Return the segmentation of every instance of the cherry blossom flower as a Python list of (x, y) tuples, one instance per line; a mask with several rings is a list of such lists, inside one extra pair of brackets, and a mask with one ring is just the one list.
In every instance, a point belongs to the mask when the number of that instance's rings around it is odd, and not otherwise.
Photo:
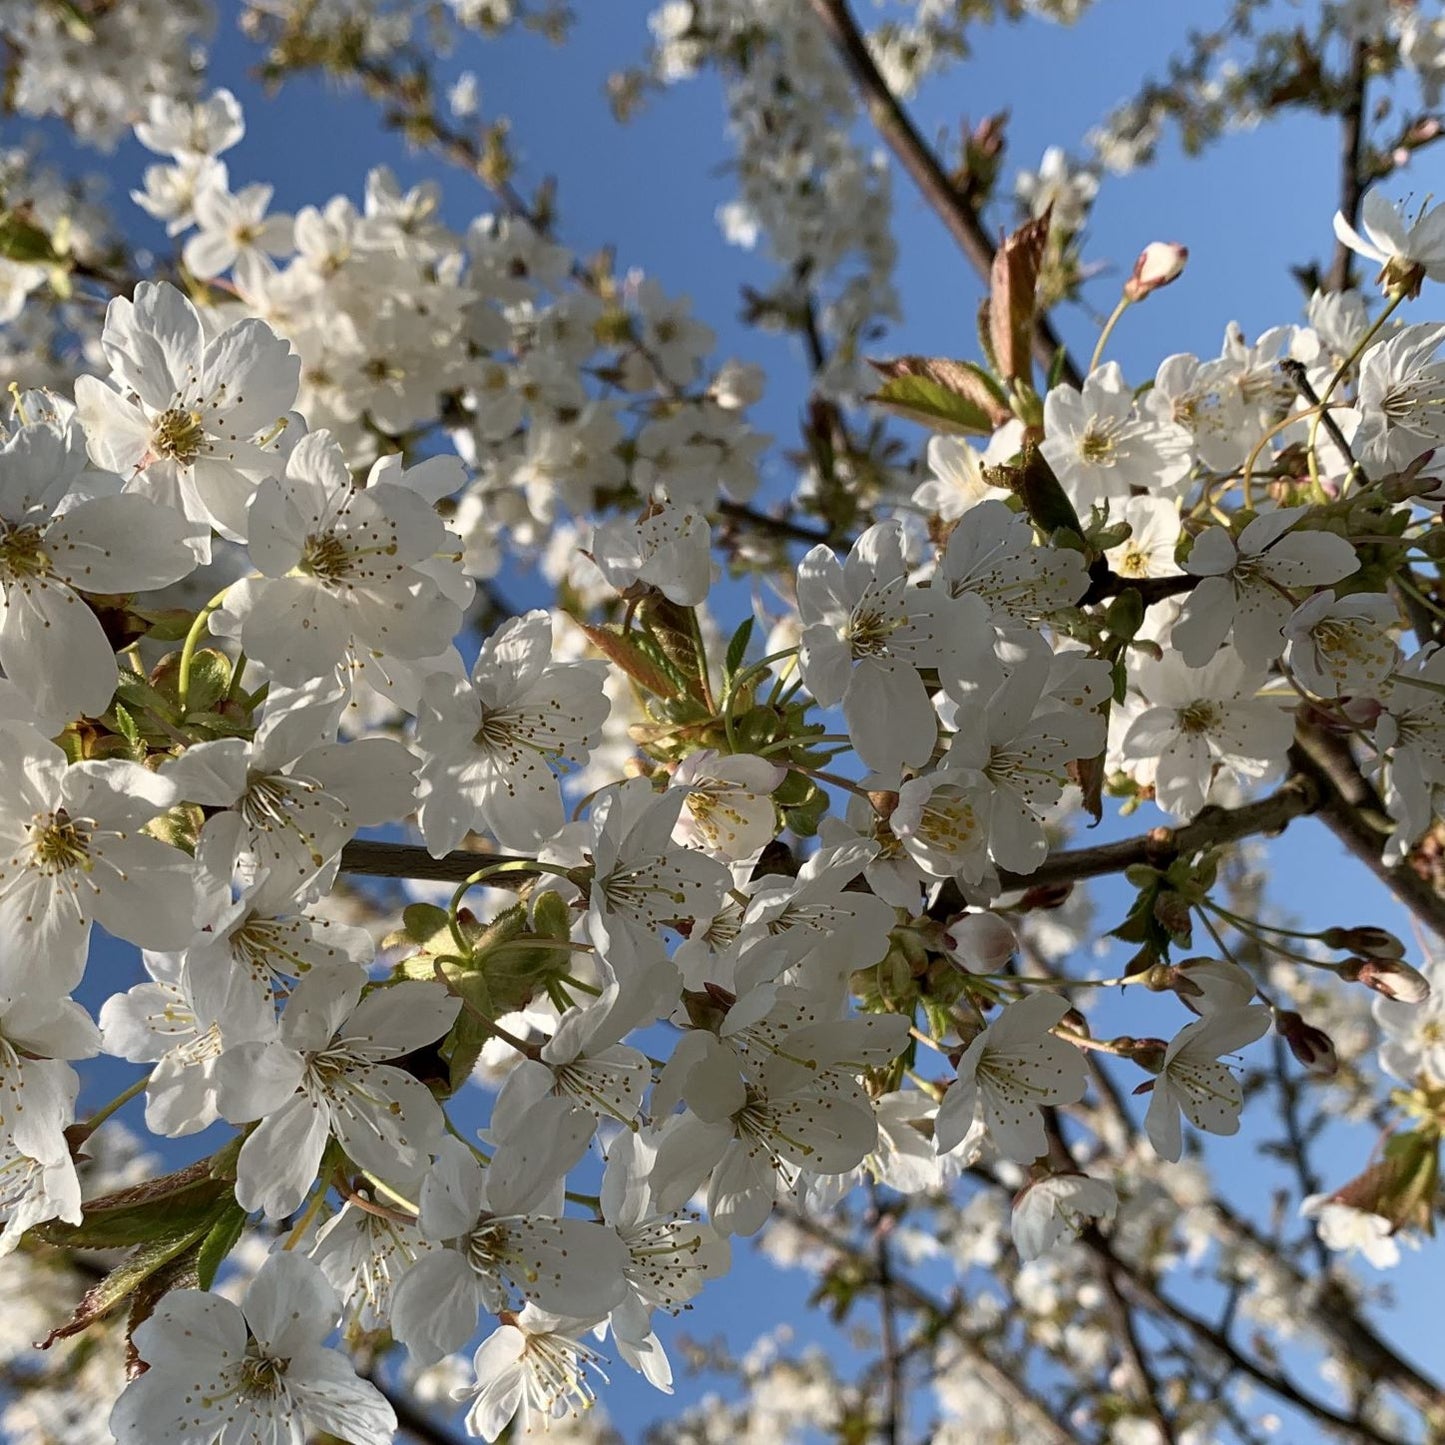
[(1175, 561), (1175, 549), (1181, 533), (1178, 505), (1161, 498), (1134, 496), (1111, 506), (1111, 519), (1127, 523), (1131, 535), (1105, 554), (1112, 569), (1119, 576), (1129, 578), (1161, 577), (1179, 575), (1182, 570)]
[(596, 1321), (554, 1315), (529, 1304), (519, 1314), (509, 1317), (478, 1349), (472, 1362), (475, 1384), (453, 1390), (453, 1399), (471, 1402), (466, 1415), (467, 1432), (488, 1442), (497, 1440), (515, 1418), (525, 1435), (588, 1409), (596, 1399), (588, 1371), (607, 1381), (600, 1368), (603, 1357), (581, 1341)]
[(1299, 1212), (1302, 1217), (1315, 1220), (1319, 1240), (1331, 1251), (1344, 1254), (1348, 1258), (1358, 1253), (1377, 1270), (1394, 1268), (1400, 1262), (1400, 1250), (1393, 1223), (1385, 1217), (1333, 1200), (1327, 1195), (1315, 1194), (1301, 1201)]
[(574, 1310), (595, 1321), (624, 1300), (627, 1252), (615, 1230), (589, 1221), (556, 1216), (561, 1204), (560, 1182), (570, 1150), (559, 1158), (552, 1137), (534, 1134), (525, 1160), (514, 1149), (511, 1163), (498, 1170), (496, 1159), (484, 1175), (470, 1148), (458, 1138), (442, 1140), (435, 1163), (422, 1182), (420, 1224), (423, 1236), (446, 1247), (433, 1249), (408, 1270), (397, 1286), (392, 1314), (392, 1329), (418, 1362), (431, 1363), (463, 1345), (476, 1329), (479, 1311), (513, 1308), (515, 1291), (529, 1303)]
[(277, 469), (277, 454), (261, 440), (282, 425), (296, 396), (301, 360), (262, 320), (243, 319), (207, 344), (201, 319), (192, 303), (169, 284), (144, 282), (136, 287), (134, 302), (118, 297), (108, 305), (102, 346), (113, 375), (110, 383), (83, 375), (75, 385), (76, 404), (96, 464), (134, 480), (131, 488), (234, 540), (246, 536), (246, 507), (258, 483)]
[(1240, 1082), (1220, 1057), (1252, 1043), (1270, 1029), (1271, 1013), (1267, 1007), (1253, 1006), (1217, 1012), (1186, 1026), (1169, 1044), (1153, 1084), (1145, 1124), (1149, 1140), (1160, 1157), (1176, 1163), (1183, 1151), (1181, 1113), (1196, 1127), (1218, 1135), (1234, 1135), (1238, 1130), (1243, 1098)]
[(191, 976), (180, 957), (146, 950), (142, 957), (151, 981), (111, 996), (99, 1012), (106, 1052), (132, 1062), (153, 1064), (146, 1082), (146, 1126), (168, 1137), (183, 1137), (208, 1127), (220, 1117), (218, 1064), (225, 1045), (274, 1038), (277, 1023), (268, 999), (264, 1011), (237, 1005), (225, 994), (214, 995), (209, 1009), (197, 1004)]
[(470, 829), (485, 825), (505, 848), (533, 848), (553, 836), (564, 821), (553, 764), (583, 762), (596, 742), (610, 706), (602, 687), (607, 665), (599, 660), (553, 661), (550, 616), (539, 610), (504, 624), (483, 646), (468, 681), (433, 675), (425, 684), (418, 713), (417, 747), (421, 753), (419, 822), (430, 851), (438, 857), (456, 848)]
[(218, 1295), (188, 1288), (167, 1293), (133, 1335), (136, 1351), (149, 1368), (130, 1381), (111, 1412), (110, 1428), (119, 1445), (151, 1445), (157, 1441), (202, 1445), (221, 1439), (296, 1440), (321, 1431), (353, 1445), (388, 1445), (397, 1427), (395, 1412), (376, 1387), (356, 1375), (348, 1359), (324, 1344), (342, 1310), (340, 1302), (316, 1265), (301, 1256), (282, 1252), (271, 1256), (251, 1282), (240, 1306)]
[(133, 762), (109, 760), (68, 764), (61, 749), (24, 724), (0, 724), (0, 991), (13, 997), (25, 992), (59, 999), (80, 981), (84, 968), (92, 921), (99, 921), (110, 933), (144, 947), (180, 948), (190, 941), (195, 886), (188, 857), (140, 830), (175, 799), (174, 790), (157, 774)]
[(1362, 235), (1341, 212), (1336, 212), (1333, 228), (1338, 239), (1355, 252), (1382, 265), (1378, 281), (1385, 291), (1400, 289), (1417, 296), (1423, 279), (1445, 280), (1445, 203), (1421, 212), (1413, 222), (1408, 222), (1377, 186), (1367, 191), (1361, 203)]
[(593, 942), (609, 964), (625, 979), (663, 954), (658, 927), (711, 914), (731, 880), (724, 865), (694, 850), (677, 848), (671, 837), (687, 795), (680, 788), (657, 795), (645, 779), (634, 779), (612, 789), (593, 807), (591, 821), (593, 870), (587, 926)]
[(299, 686), (334, 669), (343, 656), (368, 652), (404, 659), (435, 657), (445, 650), (461, 625), (461, 608), (423, 567), (443, 548), (448, 534), (440, 517), (417, 492), (384, 479), (360, 489), (354, 485), (339, 448), (325, 431), (304, 436), (288, 457), (284, 477), (267, 479), (257, 490), (246, 515), (250, 555), (263, 576), (239, 580), (226, 594), (226, 610), (238, 619), (240, 643), (285, 685)]
[(1085, 379), (1082, 392), (1064, 384), (1051, 390), (1045, 400), (1044, 422), (1045, 438), (1039, 448), (1076, 508), (1087, 509), (1090, 504), (1127, 496), (1134, 487), (1154, 494), (1181, 484), (1190, 471), (1192, 450), (1188, 433), (1174, 423), (1140, 418), (1118, 363), (1109, 362)]
[(1392, 672), (1399, 657), (1399, 648), (1387, 629), (1399, 625), (1399, 609), (1389, 597), (1378, 593), (1357, 593), (1338, 598), (1333, 589), (1325, 589), (1311, 597), (1290, 617), (1283, 629), (1287, 647), (1284, 661), (1298, 681), (1320, 697), (1376, 695)]
[(714, 576), (711, 555), (711, 530), (704, 514), (691, 508), (666, 507), (635, 523), (622, 519), (595, 527), (589, 552), (608, 584), (624, 593), (639, 582), (656, 588), (678, 606), (696, 606), (705, 599)]
[(867, 766), (886, 777), (896, 777), (904, 767), (925, 764), (937, 740), (937, 723), (929, 695), (917, 668), (940, 667), (951, 675), (954, 649), (965, 644), (966, 633), (951, 624), (959, 609), (949, 610), (953, 599), (909, 586), (898, 524), (877, 524), (862, 534), (844, 563), (826, 546), (815, 547), (803, 558), (798, 571), (798, 606), (804, 629), (800, 657), (802, 678), (817, 701), (826, 708), (841, 702), (853, 746)]
[(1079, 1049), (1051, 1033), (1070, 1008), (1068, 1000), (1042, 991), (1011, 1004), (973, 1040), (958, 1062), (957, 1078), (945, 1094), (935, 1122), (935, 1141), (940, 1154), (959, 1146), (978, 1118), (986, 1125), (989, 1139), (1004, 1157), (1026, 1164), (1046, 1153), (1048, 1146), (1041, 1109), (1047, 1105), (1074, 1103), (1083, 1096), (1086, 1085), (1086, 1065)]
[(787, 777), (786, 769), (765, 759), (747, 754), (722, 755), (705, 748), (687, 756), (672, 773), (668, 787), (682, 789), (688, 797), (673, 833), (674, 840), (685, 847), (699, 848), (731, 863), (755, 856), (776, 835), (776, 808), (770, 796)]
[(1111, 1182), (1076, 1173), (1058, 1173), (1031, 1181), (1017, 1196), (1012, 1207), (1011, 1230), (1021, 1259), (1032, 1260), (1045, 1255), (1076, 1235), (1089, 1220), (1113, 1220), (1118, 1204), (1117, 1193)]
[(1191, 819), (1205, 804), (1217, 769), (1247, 780), (1265, 777), (1282, 763), (1293, 737), (1293, 719), (1280, 698), (1255, 696), (1264, 677), (1230, 648), (1202, 669), (1188, 668), (1174, 652), (1140, 665), (1133, 679), (1148, 706), (1133, 719), (1121, 745), (1125, 762), (1147, 759), (1152, 769), (1156, 800), (1163, 809), (1180, 819)]
[(334, 741), (345, 699), (325, 678), (315, 686), (287, 694), (278, 690), (269, 698), (253, 740), (223, 738), (196, 743), (161, 767), (161, 776), (170, 783), (177, 798), (216, 810), (205, 822), (197, 849), (201, 875), (217, 888), (216, 907), (230, 903), (232, 881), (239, 863), (269, 876), (272, 887), (298, 896), (326, 890), (341, 850), (361, 826), (377, 826), (411, 811), (416, 760), (397, 739), (375, 736), (344, 743)]
[(73, 429), (39, 421), (17, 429), (0, 443), (0, 667), (29, 697), (37, 714), (57, 725), (106, 710), (119, 678), (114, 651), (96, 615), (77, 593), (145, 592), (174, 583), (194, 570), (195, 558), (183, 545), (188, 533), (184, 520), (137, 496), (85, 494), (95, 474), (87, 476), (83, 441)]
[(1282, 508), (1255, 517), (1234, 540), (1223, 527), (1210, 527), (1196, 538), (1184, 570), (1201, 579), (1186, 598), (1171, 635), (1184, 662), (1199, 669), (1209, 663), (1232, 632), (1233, 645), (1246, 662), (1260, 668), (1280, 652), (1282, 628), (1293, 610), (1287, 588), (1335, 583), (1358, 568), (1358, 560), (1349, 542), (1329, 532), (1291, 530), (1309, 511), (1308, 507)]
[(286, 255), (291, 249), (292, 217), (282, 214), (266, 215), (274, 192), (270, 185), (258, 184), (243, 187), (233, 195), (222, 185), (202, 186), (195, 198), (193, 212), (199, 231), (188, 239), (182, 253), (186, 266), (197, 276), (205, 280), (219, 275), (245, 258)]
[(231, 1122), (261, 1121), (247, 1137), (237, 1161), (236, 1199), (248, 1210), (260, 1209), (276, 1220), (297, 1209), (316, 1177), (325, 1148), (333, 1136), (356, 1165), (403, 1186), (418, 1179), (445, 1130), (445, 1120), (434, 1096), (413, 1076), (390, 1062), (440, 1038), (450, 1027), (460, 1006), (439, 983), (403, 982), (361, 998), (363, 977), (328, 972), (308, 975), (294, 990), (283, 1014), (279, 1039), (268, 1043), (242, 1043), (224, 1052), (219, 1067), (221, 1112)]

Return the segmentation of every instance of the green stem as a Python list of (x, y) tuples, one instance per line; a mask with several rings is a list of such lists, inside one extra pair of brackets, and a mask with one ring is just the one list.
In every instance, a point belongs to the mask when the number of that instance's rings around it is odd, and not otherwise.
[(184, 641), (178, 668), (176, 686), (177, 707), (183, 721), (186, 714), (192, 668), (195, 654), (207, 630), (207, 625), (211, 616), (223, 603), (230, 584), (227, 585), (198, 611)]
[(141, 1094), (147, 1087), (150, 1077), (148, 1073), (139, 1079), (92, 1115), (73, 1132), (83, 1138), (87, 1138), (102, 1124), (126, 1104)]
[(1123, 295), (1105, 323), (1092, 354), (1088, 369), (1090, 373), (1098, 368), (1107, 343), (1118, 322), (1126, 311), (1133, 303), (1130, 297)]
[(448, 908), (448, 926), (460, 952), (465, 956), (470, 954), (471, 948), (459, 926), (458, 915), (466, 894), (489, 877), (504, 873), (521, 871), (546, 873), (571, 880), (569, 871), (561, 866), (526, 859), (509, 861), (485, 866), (472, 874), (457, 887)]

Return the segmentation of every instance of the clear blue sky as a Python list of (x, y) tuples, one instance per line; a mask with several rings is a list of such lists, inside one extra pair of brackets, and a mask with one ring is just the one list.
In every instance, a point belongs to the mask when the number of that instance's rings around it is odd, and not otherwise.
[[(657, 99), (628, 127), (612, 122), (602, 88), (607, 73), (636, 61), (647, 42), (645, 3), (579, 4), (580, 22), (569, 45), (558, 49), (533, 36), (463, 46), (448, 71), (475, 70), (481, 82), (483, 115), (511, 115), (524, 188), (547, 174), (559, 178), (560, 236), (581, 253), (611, 242), (623, 267), (639, 266), (671, 292), (688, 293), (719, 338), (719, 352), (763, 361), (773, 386), (756, 419), (789, 446), (795, 439), (804, 367), (786, 342), (748, 332), (737, 323), (740, 284), (768, 281), (767, 260), (726, 247), (712, 216), (731, 194), (722, 97), (712, 77), (683, 84)], [(1287, 266), (1330, 255), (1336, 137), (1322, 122), (1293, 118), (1220, 142), (1201, 160), (1184, 160), (1171, 137), (1155, 169), (1104, 182), (1085, 257), (1115, 264), (1089, 291), (1094, 309), (1107, 312), (1136, 254), (1151, 239), (1181, 240), (1192, 250), (1187, 276), (1125, 320), (1111, 349), (1135, 384), (1151, 377), (1160, 358), (1172, 351), (1216, 352), (1226, 323), (1237, 319), (1251, 336), (1274, 324), (1300, 319), (1300, 294)], [(1083, 133), (1163, 62), (1188, 24), (1203, 25), (1226, 8), (1218, 1), (1103, 0), (1072, 30), (1038, 22), (979, 31), (974, 57), (928, 86), (915, 104), (925, 133), (1008, 108), (1011, 165), (1033, 168), (1051, 143), (1077, 150)], [(290, 211), (343, 190), (359, 200), (367, 166), (384, 161), (407, 183), (434, 176), (444, 185), (446, 218), (459, 229), (490, 205), (475, 181), (409, 153), (397, 136), (382, 132), (370, 103), (312, 80), (298, 81), (267, 100), (247, 74), (256, 54), (233, 30), (233, 7), (225, 2), (210, 77), (234, 90), (247, 107), (248, 135), (228, 156), (233, 187), (261, 179), (277, 185), (276, 207)], [(972, 355), (978, 285), (905, 177), (895, 183), (904, 322), (878, 350)], [(1391, 903), (1316, 824), (1302, 824), (1275, 850), (1274, 892), (1301, 918), (1318, 922), (1400, 920)], [(739, 1347), (781, 1319), (813, 1332), (802, 1312), (809, 1282), (798, 1276), (776, 1277), (739, 1241), (734, 1276), (663, 1336), (693, 1327), (702, 1338), (719, 1328)], [(1405, 1269), (1389, 1279), (1401, 1303), (1389, 1329), (1426, 1365), (1445, 1369), (1445, 1344), (1410, 1327), (1434, 1317), (1430, 1269)], [(106, 162), (118, 215), (139, 244), (164, 247), (164, 235), (124, 199), (152, 158), (130, 141)], [(628, 1439), (672, 1407), (618, 1364), (603, 1402)], [(1213, 1153), (1229, 1172), (1258, 1181), (1249, 1192), (1263, 1208), (1273, 1178), (1240, 1140)], [(1357, 1134), (1325, 1158), (1342, 1180), (1362, 1165), (1370, 1140)], [(1069, 309), (1058, 320), (1075, 351), (1087, 356), (1095, 330), (1081, 310)], [(1398, 189), (1439, 190), (1440, 163), (1431, 152)], [(93, 967), (110, 989), (130, 961), (109, 950)], [(1116, 922), (1125, 898), (1114, 886), (1100, 890), (1103, 927)], [(103, 1069), (86, 1101), (104, 1099), (130, 1071)], [(676, 1401), (696, 1398), (699, 1386), (681, 1377)], [(1334, 918), (1343, 887), (1350, 892), (1349, 919)]]

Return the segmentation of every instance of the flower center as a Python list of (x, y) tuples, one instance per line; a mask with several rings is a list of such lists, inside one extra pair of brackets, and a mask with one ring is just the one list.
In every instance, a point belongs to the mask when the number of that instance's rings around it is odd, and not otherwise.
[(89, 870), (90, 864), (89, 851), (90, 831), (81, 821), (73, 820), (63, 809), (49, 815), (36, 815), (30, 826), (30, 844), (34, 866), (43, 874), (54, 876), (77, 867)]
[(5, 531), (0, 537), (0, 581), (23, 582), (46, 575), (50, 568), (50, 560), (42, 545), (42, 533), (35, 526), (21, 526)]
[(1078, 443), (1078, 449), (1081, 459), (1091, 464), (1105, 466), (1113, 465), (1116, 458), (1117, 444), (1111, 427), (1106, 423), (1093, 418)]
[(275, 1397), (284, 1389), (284, 1379), (289, 1367), (289, 1360), (276, 1359), (262, 1355), (257, 1344), (252, 1341), (241, 1369), (243, 1388), (247, 1394)]
[(307, 575), (313, 576), (323, 583), (337, 583), (346, 578), (352, 569), (353, 559), (351, 550), (345, 542), (333, 533), (310, 534), (306, 539), (298, 570)]
[(204, 448), (205, 434), (199, 413), (183, 408), (171, 408), (155, 419), (152, 427), (151, 448), (157, 455), (187, 465), (193, 462)]
[(1148, 555), (1144, 551), (1131, 547), (1125, 551), (1116, 570), (1122, 576), (1134, 578), (1144, 578), (1148, 576)]
[(1205, 700), (1197, 700), (1179, 712), (1178, 724), (1182, 732), (1193, 735), (1204, 734), (1216, 727), (1220, 720), (1220, 711), (1216, 704)]

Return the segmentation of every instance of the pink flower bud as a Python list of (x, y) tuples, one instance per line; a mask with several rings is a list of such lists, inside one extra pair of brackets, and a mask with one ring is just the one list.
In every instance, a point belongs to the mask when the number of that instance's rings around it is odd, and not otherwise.
[(1188, 248), (1177, 243), (1154, 242), (1147, 245), (1138, 258), (1131, 276), (1124, 286), (1124, 294), (1130, 301), (1137, 302), (1158, 289), (1171, 283), (1182, 273), (1188, 258)]

